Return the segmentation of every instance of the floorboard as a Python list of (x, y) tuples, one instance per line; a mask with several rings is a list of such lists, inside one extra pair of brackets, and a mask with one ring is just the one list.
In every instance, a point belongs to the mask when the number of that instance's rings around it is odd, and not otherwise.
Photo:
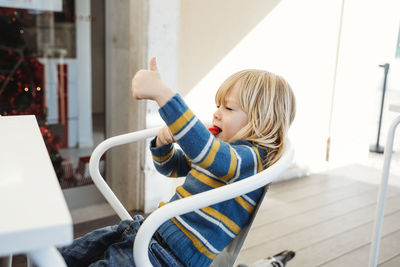
[[(350, 251), (352, 251), (368, 244), (371, 240), (371, 236), (373, 223), (369, 223), (339, 234), (334, 237), (312, 245), (298, 251), (296, 256), (293, 260), (292, 266), (322, 266), (334, 260), (339, 259)], [(385, 220), (389, 227), (385, 227), (382, 232), (382, 236), (385, 236), (394, 233), (399, 230), (400, 226), (398, 223), (400, 220), (400, 211), (386, 217)], [(354, 266), (345, 262), (345, 265), (327, 265), (330, 266)], [(368, 252), (364, 255), (367, 263), (368, 256)], [(364, 264), (363, 266), (368, 266)]]
[[(267, 242), (275, 240), (279, 237), (294, 233), (305, 228), (314, 227), (319, 224), (351, 212), (354, 212), (364, 207), (366, 207), (375, 203), (377, 190), (371, 192), (369, 191), (351, 198), (335, 202), (326, 206), (315, 209), (271, 223), (259, 226), (253, 228), (247, 239), (249, 244), (255, 246), (262, 242)], [(388, 197), (392, 196), (392, 192), (388, 192)], [(260, 239), (260, 235), (265, 238)], [(247, 245), (243, 248), (247, 249)]]
[[(369, 261), (369, 257), (365, 255), (369, 255), (370, 249), (370, 243), (349, 252), (321, 266), (328, 267), (344, 266), (361, 267), (368, 266)], [(382, 236), (380, 247), (380, 251), (378, 263), (387, 262), (398, 254), (400, 250), (400, 230)]]
[[(365, 225), (372, 222), (372, 214), (374, 213), (376, 205), (370, 205), (354, 212), (351, 212), (328, 221), (303, 229), (292, 234), (286, 235), (280, 238), (270, 242), (264, 242), (257, 245), (246, 248), (242, 251), (239, 258), (240, 262), (245, 262), (250, 263), (255, 258), (260, 258), (260, 256), (272, 255), (277, 253), (286, 249), (295, 251), (300, 255), (302, 254), (301, 250), (313, 245), (336, 237), (340, 234)], [(400, 211), (398, 204), (400, 200), (400, 195), (395, 198), (389, 199), (385, 211), (386, 215)], [(246, 245), (247, 246), (252, 245), (250, 239)]]
[(382, 263), (377, 266), (381, 267), (396, 267), (400, 266), (400, 254), (398, 253), (397, 255), (390, 259), (385, 262)]
[[(354, 197), (355, 195), (360, 194), (367, 192), (371, 192), (374, 190), (374, 186), (367, 184), (358, 183), (354, 182), (354, 183), (344, 186), (336, 188), (328, 192), (323, 192), (319, 194), (304, 198), (293, 202), (287, 205), (282, 205), (272, 206), (266, 209), (262, 209), (262, 212), (258, 213), (257, 219), (254, 223), (254, 227), (280, 220), (288, 217), (303, 213), (308, 211), (326, 206), (334, 203), (340, 201), (350, 198)], [(265, 202), (269, 202), (272, 196), (267, 194), (266, 197)]]
[[(283, 250), (293, 250), (297, 253), (295, 257), (287, 266), (305, 267), (314, 266), (367, 266), (376, 202), (380, 179), (380, 170), (357, 164), (327, 171), (327, 172), (274, 185), (270, 189), (262, 206), (236, 263), (250, 264), (258, 260), (277, 253)], [(399, 266), (400, 235), (400, 187), (390, 185), (388, 190), (379, 262), (381, 266)], [(396, 180), (400, 178), (392, 175), (389, 179)]]

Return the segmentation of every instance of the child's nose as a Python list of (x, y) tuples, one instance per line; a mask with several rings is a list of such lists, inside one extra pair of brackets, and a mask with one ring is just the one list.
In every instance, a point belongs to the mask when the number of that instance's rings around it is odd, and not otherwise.
[(214, 113), (214, 119), (219, 120), (220, 120), (221, 117), (219, 109), (217, 109)]

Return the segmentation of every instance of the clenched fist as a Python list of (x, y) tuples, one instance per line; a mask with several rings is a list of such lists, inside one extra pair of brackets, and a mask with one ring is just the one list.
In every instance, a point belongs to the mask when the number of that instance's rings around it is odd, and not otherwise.
[(166, 126), (162, 128), (161, 128), (157, 135), (156, 143), (156, 147), (158, 147), (172, 143), (176, 142), (171, 132), (167, 126)]

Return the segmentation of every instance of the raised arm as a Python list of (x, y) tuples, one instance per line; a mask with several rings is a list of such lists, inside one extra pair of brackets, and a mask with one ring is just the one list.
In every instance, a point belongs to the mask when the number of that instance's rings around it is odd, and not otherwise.
[(228, 183), (231, 179), (236, 180), (239, 176), (243, 178), (254, 174), (262, 170), (262, 151), (253, 146), (249, 143), (244, 141), (239, 141), (231, 144), (224, 142), (219, 139), (214, 137), (198, 118), (191, 111), (180, 96), (177, 94), (163, 106), (159, 110), (161, 116), (170, 129), (175, 139), (185, 153), (190, 159), (192, 163), (192, 167), (207, 175)]
[(151, 58), (149, 70), (139, 70), (132, 81), (132, 95), (138, 99), (148, 99), (155, 100), (160, 107), (159, 113), (168, 126), (174, 138), (179, 144), (192, 163), (192, 167), (197, 168), (201, 171), (211, 177), (219, 179), (226, 183), (230, 180), (239, 177), (244, 177), (252, 175), (262, 170), (261, 150), (250, 145), (236, 144), (230, 144), (223, 142), (211, 135), (207, 128), (203, 125), (187, 106), (181, 97), (177, 94), (162, 81), (161, 76), (157, 69), (155, 58)]

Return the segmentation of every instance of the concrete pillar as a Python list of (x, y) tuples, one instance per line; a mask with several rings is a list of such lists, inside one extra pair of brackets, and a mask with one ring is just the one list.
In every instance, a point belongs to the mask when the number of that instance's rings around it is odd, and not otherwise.
[[(148, 49), (148, 61), (152, 56), (157, 56), (157, 65), (163, 79), (172, 89), (177, 90), (178, 72), (178, 55), (180, 4), (180, 0), (151, 0), (149, 4)], [(157, 172), (154, 168), (150, 151), (146, 147), (145, 187), (146, 193), (144, 212), (149, 213), (158, 207), (160, 201), (168, 201), (176, 190), (174, 189), (184, 181), (180, 179), (169, 179)], [(149, 128), (158, 126), (164, 124), (158, 112), (158, 105), (153, 101), (148, 101), (147, 106), (147, 127)]]
[[(109, 137), (145, 128), (145, 122), (146, 102), (133, 100), (130, 90), (131, 79), (136, 71), (147, 66), (147, 39), (148, 17), (148, 2), (144, 0), (129, 1), (125, 0), (117, 0), (113, 1), (105, 1), (106, 31), (106, 127), (106, 136)], [(144, 143), (127, 145), (112, 149), (107, 155), (107, 181), (124, 206), (129, 210), (143, 210), (144, 204), (144, 178), (143, 169), (145, 148)]]

